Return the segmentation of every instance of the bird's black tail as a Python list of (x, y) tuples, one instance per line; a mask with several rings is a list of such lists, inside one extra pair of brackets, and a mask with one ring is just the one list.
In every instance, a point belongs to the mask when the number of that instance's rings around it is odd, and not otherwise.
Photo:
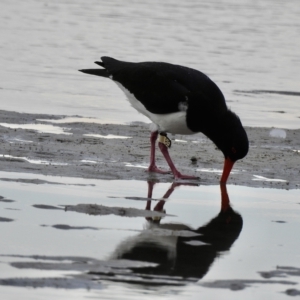
[(103, 61), (95, 61), (95, 65), (96, 64), (104, 68), (102, 69), (88, 69), (78, 70), (81, 72), (93, 75), (105, 77), (109, 77), (118, 72), (124, 67), (128, 67), (129, 66), (133, 63), (123, 62), (110, 57), (106, 57), (104, 56), (100, 58)]
[[(78, 70), (81, 72), (92, 75), (100, 76), (105, 77), (109, 77), (109, 74), (106, 69), (81, 69), (83, 70)], [(99, 64), (100, 66), (100, 63)]]

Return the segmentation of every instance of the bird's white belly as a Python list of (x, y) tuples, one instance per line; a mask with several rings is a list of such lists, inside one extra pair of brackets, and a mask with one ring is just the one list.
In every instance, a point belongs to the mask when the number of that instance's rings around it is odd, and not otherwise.
[(131, 93), (118, 82), (114, 81), (120, 88), (125, 94), (128, 100), (133, 107), (139, 112), (146, 116), (158, 127), (157, 130), (162, 131), (168, 132), (172, 134), (182, 134), (186, 135), (190, 134), (194, 134), (194, 132), (190, 130), (187, 126), (186, 121), (186, 111), (181, 111), (173, 113), (167, 114), (154, 114), (148, 111), (142, 103), (136, 99), (134, 95)]
[(183, 135), (191, 134), (195, 134), (187, 127), (186, 122), (186, 113), (187, 112), (183, 111), (179, 112), (167, 114), (152, 114), (148, 117), (152, 120), (153, 123), (157, 125), (159, 130), (162, 131), (168, 132), (172, 134), (185, 134)]

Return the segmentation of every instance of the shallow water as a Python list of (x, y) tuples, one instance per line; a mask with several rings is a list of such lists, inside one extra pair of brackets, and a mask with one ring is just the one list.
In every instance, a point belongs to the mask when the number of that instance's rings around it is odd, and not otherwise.
[(245, 125), (290, 128), (300, 128), (299, 73), (300, 66), (299, 51), (300, 6), (297, 0), (283, 2), (266, 0), (258, 1), (245, 0), (211, 1), (159, 1), (125, 2), (120, 0), (87, 2), (82, 0), (55, 2), (31, 0), (25, 2), (2, 0), (0, 14), (2, 21), (1, 31), (0, 71), (1, 109), (24, 112), (76, 115), (97, 118), (106, 123), (122, 123), (148, 120), (130, 107), (121, 91), (111, 81), (76, 72), (78, 69), (94, 67), (92, 62), (105, 55), (129, 61), (157, 60), (185, 65), (198, 69), (209, 75), (220, 87), (224, 93), (229, 105), (241, 118)]
[[(300, 206), (298, 190), (276, 190), (229, 186), (221, 191), (219, 186), (176, 186), (164, 183), (149, 184), (143, 181), (106, 181), (0, 172), (1, 206), (0, 215), (1, 237), (0, 263), (0, 291), (5, 299), (16, 299), (21, 292), (24, 299), (51, 299), (55, 296), (62, 298), (141, 299), (156, 298), (197, 299), (200, 293), (207, 299), (225, 298), (236, 299), (263, 299), (267, 296), (276, 299), (286, 298), (288, 292), (295, 293), (300, 290), (300, 240), (298, 236)], [(161, 218), (161, 212), (165, 209), (166, 215)], [(41, 288), (27, 289), (32, 286)]]

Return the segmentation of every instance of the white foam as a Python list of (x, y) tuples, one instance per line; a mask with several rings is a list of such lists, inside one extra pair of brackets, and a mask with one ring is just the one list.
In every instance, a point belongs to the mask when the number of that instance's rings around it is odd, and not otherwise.
[(133, 167), (147, 169), (147, 167), (142, 165), (136, 165), (129, 163), (125, 163), (125, 166), (128, 167)]
[(52, 165), (59, 165), (63, 166), (68, 165), (67, 163), (63, 163), (53, 162), (42, 160), (37, 160), (31, 159), (24, 157), (18, 157), (10, 155), (6, 155), (0, 154), (0, 159), (3, 159), (11, 161), (26, 162), (28, 162), (34, 164)]
[(22, 139), (14, 138), (10, 140), (9, 143), (33, 143), (33, 141), (24, 140)]
[(96, 161), (88, 160), (81, 160), (81, 162), (86, 163), (98, 163)]
[(108, 135), (92, 134), (83, 134), (84, 136), (91, 137), (101, 138), (110, 139), (128, 139), (133, 138), (128, 136), (123, 136), (108, 134)]
[[(196, 171), (204, 172), (213, 173), (222, 174), (223, 170), (219, 169), (209, 168), (202, 168), (200, 169), (196, 169)], [(229, 173), (231, 174), (235, 174), (239, 172), (239, 170), (234, 170), (234, 169)]]
[(107, 119), (106, 121), (100, 120), (102, 119), (93, 118), (75, 117), (65, 117), (67, 118), (55, 119), (37, 119), (37, 121), (47, 122), (50, 123), (58, 124), (75, 123), (89, 123), (102, 124), (107, 123)]
[(274, 182), (286, 182), (288, 181), (283, 179), (267, 178), (262, 176), (256, 175), (254, 175), (252, 176), (256, 177), (251, 180), (258, 181)]
[(61, 134), (72, 135), (72, 133), (66, 132), (65, 133), (64, 128), (56, 126), (44, 124), (14, 124), (4, 123), (0, 123), (0, 127), (1, 126), (14, 129), (22, 129), (33, 130), (44, 133), (57, 134)]
[(202, 168), (200, 169), (195, 170), (198, 171), (203, 172), (216, 173), (222, 173), (222, 170), (220, 169), (206, 168)]

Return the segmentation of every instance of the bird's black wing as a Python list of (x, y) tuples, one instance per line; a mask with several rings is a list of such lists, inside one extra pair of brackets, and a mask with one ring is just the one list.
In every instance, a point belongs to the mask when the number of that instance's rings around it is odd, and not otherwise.
[(112, 79), (118, 82), (131, 93), (152, 113), (161, 114), (176, 112), (180, 111), (184, 107), (189, 105), (189, 98), (199, 102), (197, 106), (201, 105), (202, 101), (204, 106), (206, 101), (212, 101), (214, 106), (226, 107), (224, 97), (219, 89), (214, 82), (209, 79), (206, 75), (196, 70), (182, 66), (158, 62), (152, 62), (132, 63), (119, 61), (109, 57), (102, 57), (102, 62), (96, 63), (103, 66), (112, 77)]

